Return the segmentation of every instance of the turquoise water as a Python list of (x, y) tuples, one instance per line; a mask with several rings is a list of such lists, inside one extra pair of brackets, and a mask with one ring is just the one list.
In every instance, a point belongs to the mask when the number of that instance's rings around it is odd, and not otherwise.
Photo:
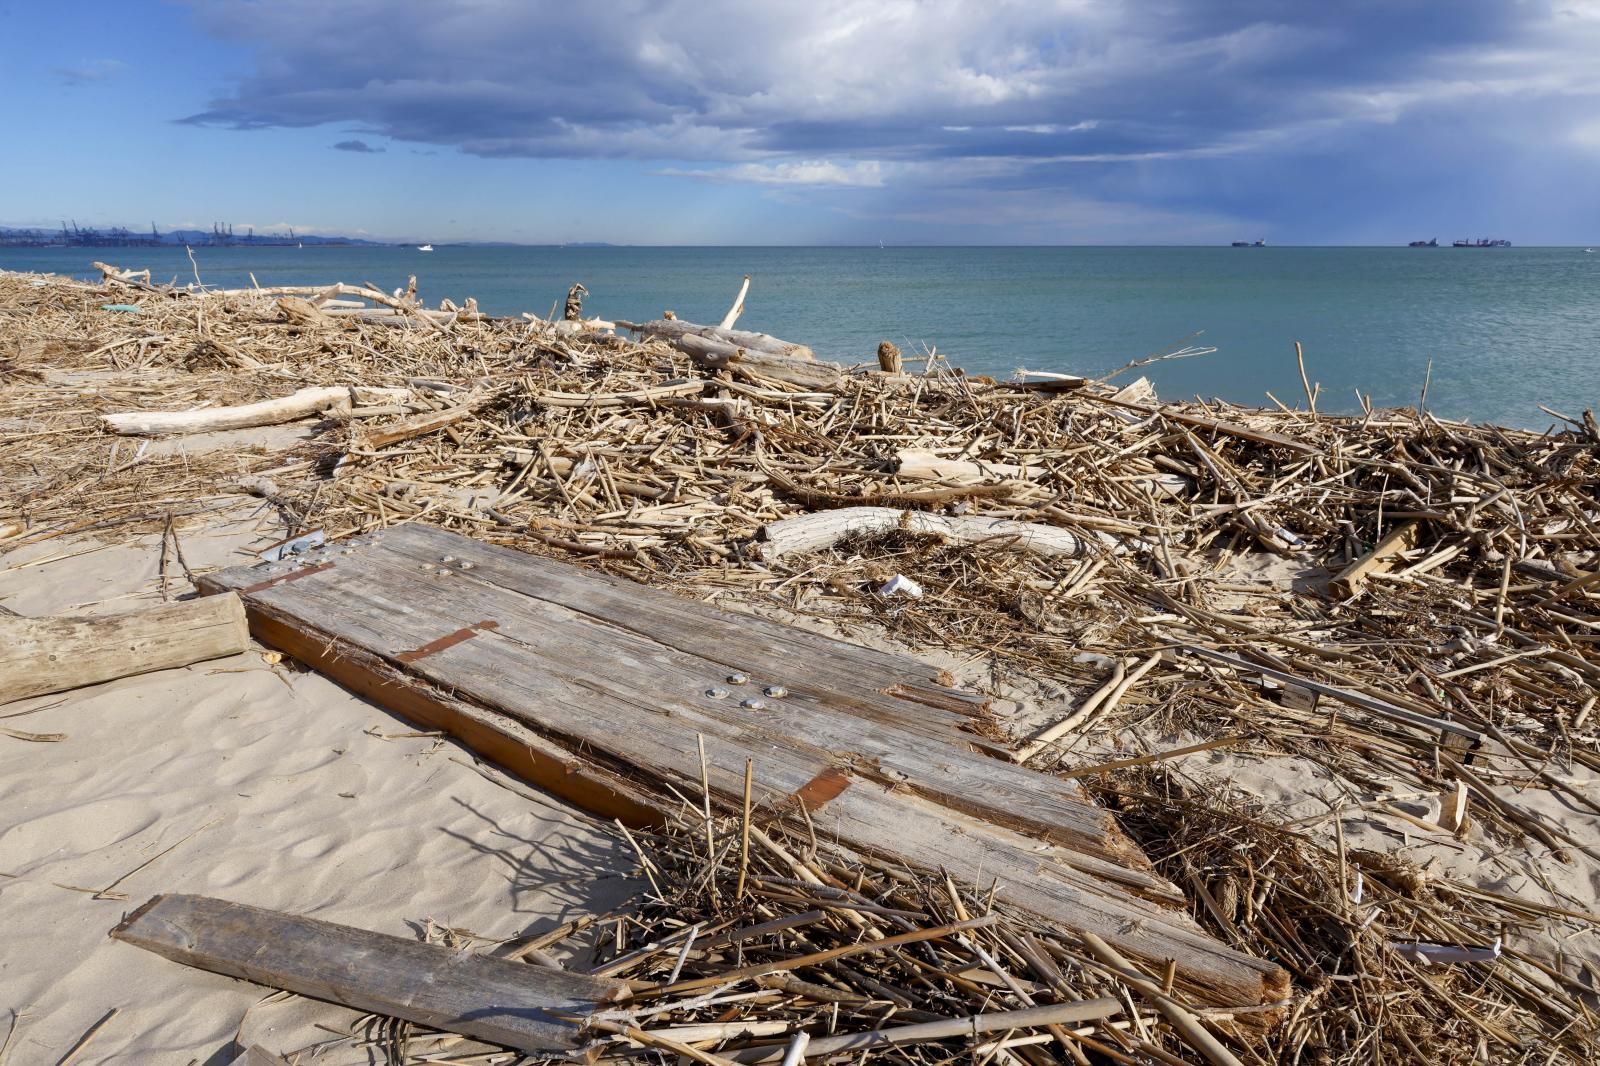
[[(1168, 397), (1201, 395), (1252, 404), (1267, 403), (1268, 390), (1287, 404), (1304, 403), (1292, 343), (1304, 343), (1310, 378), (1323, 386), (1321, 410), (1356, 411), (1358, 388), (1380, 406), (1416, 404), (1431, 359), (1428, 406), (1438, 414), (1541, 428), (1552, 421), (1537, 409), (1539, 402), (1571, 414), (1600, 400), (1600, 255), (1577, 248), (1490, 249), (1318, 248), (442, 248), (426, 255), (409, 248), (199, 248), (195, 252), (207, 285), (278, 284), (370, 281), (391, 290), (415, 273), (428, 302), (474, 296), (488, 313), (547, 315), (574, 280), (590, 288), (587, 312), (638, 321), (672, 308), (683, 319), (713, 323), (725, 312), (746, 272), (754, 278), (742, 325), (812, 345), (824, 357), (871, 362), (878, 341), (890, 338), (909, 353), (931, 345), (971, 372), (1006, 373), (1018, 367), (1095, 374), (1185, 343), (1215, 345), (1215, 355), (1153, 366), (1145, 371)], [(92, 258), (152, 270), (158, 279), (193, 279), (183, 249), (0, 249), (0, 267), (87, 275)]]

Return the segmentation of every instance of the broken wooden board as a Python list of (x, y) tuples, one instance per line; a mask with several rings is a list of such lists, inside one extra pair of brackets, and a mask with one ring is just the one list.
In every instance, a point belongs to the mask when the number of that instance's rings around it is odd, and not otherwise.
[(579, 1045), (584, 1017), (628, 996), (626, 983), (529, 965), (202, 896), (158, 894), (112, 930), (111, 936), (183, 964), (369, 1012), (395, 1017), (525, 1051), (567, 1050)]
[(924, 663), (700, 603), (631, 582), (422, 526), (406, 525), (348, 540), (291, 563), (224, 571), (202, 580), (207, 591), (236, 590), (245, 601), (255, 635), (403, 716), (450, 734), (544, 788), (591, 809), (644, 824), (700, 789), (702, 738), (713, 799), (731, 808), (741, 803), (746, 760), (753, 765), (759, 814), (767, 819), (801, 816), (849, 848), (985, 884), (998, 877), (1002, 899), (1069, 929), (1093, 931), (1130, 956), (1158, 965), (1175, 958), (1181, 986), (1206, 1002), (1246, 1006), (1281, 999), (1288, 983), (1283, 970), (1218, 944), (1181, 911), (1182, 894), (1159, 875), (1108, 814), (1088, 801), (1076, 785), (990, 757), (973, 727), (986, 708), (984, 698), (955, 690)]

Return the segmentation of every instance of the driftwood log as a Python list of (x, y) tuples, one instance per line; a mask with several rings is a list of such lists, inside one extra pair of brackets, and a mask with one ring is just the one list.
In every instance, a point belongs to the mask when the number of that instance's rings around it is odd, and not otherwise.
[(0, 617), (0, 703), (80, 687), (140, 673), (183, 666), (244, 651), (250, 643), (245, 613), (238, 596), (229, 594), (173, 603), (135, 612), (95, 617)]
[(219, 431), (279, 424), (325, 413), (348, 414), (359, 404), (403, 402), (410, 397), (410, 390), (401, 388), (337, 387), (313, 387), (301, 389), (290, 395), (243, 405), (178, 412), (128, 412), (104, 415), (101, 421), (116, 434), (147, 436)]
[(883, 340), (877, 348), (877, 354), (880, 370), (888, 374), (900, 374), (903, 370), (903, 362), (901, 350), (889, 340)]
[(661, 339), (676, 345), (679, 339), (686, 336), (697, 336), (754, 352), (797, 359), (812, 360), (816, 355), (810, 347), (776, 338), (766, 334), (717, 326), (706, 326), (680, 320), (659, 319), (640, 324), (619, 322), (618, 325), (647, 338)]
[(949, 516), (885, 507), (850, 507), (801, 515), (762, 526), (763, 556), (770, 561), (792, 553), (822, 550), (849, 536), (861, 534), (876, 535), (900, 530), (916, 534), (941, 536), (965, 544), (994, 541), (1045, 556), (1081, 557), (1088, 550), (1086, 540), (1075, 533), (1053, 526), (973, 516)]
[(674, 347), (687, 354), (701, 368), (743, 370), (758, 376), (782, 381), (812, 389), (826, 389), (835, 385), (845, 373), (845, 368), (834, 363), (801, 359), (742, 348), (724, 341), (688, 334), (673, 342)]

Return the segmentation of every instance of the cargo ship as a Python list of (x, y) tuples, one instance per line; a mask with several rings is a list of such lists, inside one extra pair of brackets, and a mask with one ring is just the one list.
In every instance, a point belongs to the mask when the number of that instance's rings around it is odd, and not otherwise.
[(1423, 247), (1432, 248), (1439, 247), (1437, 238), (1426, 240), (1416, 240), (1409, 242), (1408, 247), (1417, 248)]
[(1511, 241), (1502, 239), (1481, 238), (1476, 240), (1459, 239), (1453, 242), (1452, 247), (1461, 248), (1498, 248), (1511, 247)]

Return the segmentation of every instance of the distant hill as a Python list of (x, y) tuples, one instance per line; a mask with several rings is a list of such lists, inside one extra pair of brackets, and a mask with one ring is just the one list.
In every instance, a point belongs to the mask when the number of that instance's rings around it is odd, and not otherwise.
[(380, 246), (386, 243), (348, 236), (286, 233), (237, 235), (228, 227), (218, 226), (212, 230), (182, 229), (162, 232), (154, 227), (147, 231), (130, 230), (124, 227), (84, 228), (72, 224), (57, 229), (18, 228), (0, 227), (0, 246), (19, 247), (151, 247), (174, 246), (212, 247), (357, 246)]

